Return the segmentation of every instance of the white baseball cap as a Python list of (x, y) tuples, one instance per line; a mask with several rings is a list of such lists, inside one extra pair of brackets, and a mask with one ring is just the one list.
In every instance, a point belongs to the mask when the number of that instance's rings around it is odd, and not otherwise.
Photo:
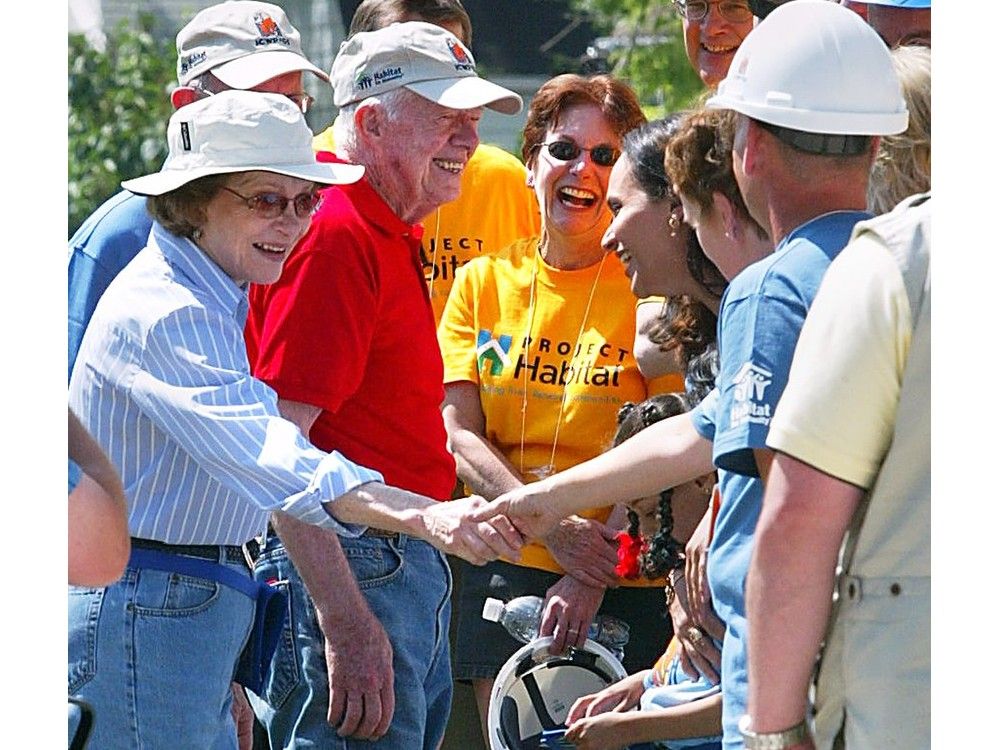
[(282, 95), (237, 90), (228, 90), (196, 101), (175, 111), (169, 121), (167, 133), (169, 153), (160, 171), (122, 182), (122, 187), (138, 195), (162, 195), (201, 177), (249, 171), (265, 171), (329, 185), (354, 183), (364, 175), (364, 167), (360, 165), (316, 162), (312, 146), (312, 133), (298, 107)]
[(177, 35), (177, 78), (180, 85), (187, 85), (192, 79), (209, 71), (230, 88), (250, 89), (274, 77), (295, 71), (308, 71), (329, 82), (327, 74), (312, 64), (303, 54), (299, 32), (292, 25), (283, 9), (274, 4), (245, 0), (233, 0), (208, 7), (197, 14)]
[(473, 55), (452, 33), (436, 25), (418, 21), (399, 23), (374, 31), (356, 33), (342, 43), (329, 75), (334, 89), (334, 104), (339, 107), (385, 92), (404, 87), (425, 98), (451, 109), (470, 109), (484, 106), (505, 114), (516, 114), (524, 106), (521, 97), (514, 92), (479, 77)]

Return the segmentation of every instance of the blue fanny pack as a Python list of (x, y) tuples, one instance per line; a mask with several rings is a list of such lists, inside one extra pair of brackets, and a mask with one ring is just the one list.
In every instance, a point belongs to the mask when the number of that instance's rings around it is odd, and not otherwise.
[(218, 563), (207, 560), (154, 550), (132, 548), (129, 565), (136, 568), (158, 570), (212, 580), (243, 593), (255, 603), (254, 623), (246, 645), (240, 655), (233, 680), (259, 695), (263, 695), (266, 676), (279, 640), (287, 612), (287, 593), (267, 584), (258, 582)]

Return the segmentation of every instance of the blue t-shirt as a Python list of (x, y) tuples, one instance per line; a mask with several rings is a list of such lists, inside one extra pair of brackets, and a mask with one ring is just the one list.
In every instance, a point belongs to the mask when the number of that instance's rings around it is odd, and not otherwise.
[(109, 199), (87, 218), (69, 241), (68, 290), (68, 374), (71, 374), (84, 333), (99, 299), (111, 282), (147, 243), (153, 220), (146, 211), (146, 198), (122, 191)]
[(770, 421), (787, 381), (791, 361), (804, 319), (828, 266), (847, 243), (855, 223), (871, 216), (865, 212), (843, 211), (821, 215), (792, 231), (771, 255), (746, 268), (733, 279), (722, 298), (718, 325), (720, 364), (716, 390), (692, 411), (692, 422), (700, 435), (713, 441), (713, 461), (719, 469), (721, 500), (708, 559), (709, 583), (716, 612), (727, 625), (722, 652), (722, 676), (724, 747), (736, 749), (744, 746), (736, 724), (746, 710), (747, 678), (746, 624), (744, 587), (753, 547), (753, 535), (760, 512), (764, 488), (757, 471), (753, 450), (765, 447)]

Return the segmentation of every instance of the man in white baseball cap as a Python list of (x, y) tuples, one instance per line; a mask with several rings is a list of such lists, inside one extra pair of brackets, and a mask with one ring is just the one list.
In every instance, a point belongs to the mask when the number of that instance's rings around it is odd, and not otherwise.
[[(177, 87), (171, 93), (172, 104), (177, 109), (201, 98), (232, 88), (281, 94), (292, 100), (304, 114), (313, 98), (303, 91), (302, 74), (308, 72), (327, 82), (329, 77), (303, 55), (299, 34), (280, 6), (253, 0), (237, 0), (208, 7), (196, 14), (177, 36)], [(72, 370), (82, 338), (98, 300), (112, 280), (146, 243), (152, 223), (143, 199), (123, 190), (106, 201), (80, 227), (69, 242), (68, 369)]]
[[(246, 338), (254, 374), (277, 391), (282, 411), (321, 449), (336, 449), (381, 471), (393, 485), (446, 502), (456, 483), (455, 461), (448, 450), (440, 405), (443, 398), (443, 367), (420, 256), (422, 219), (458, 196), (463, 172), (479, 141), (476, 129), (484, 106), (511, 115), (522, 106), (519, 95), (478, 77), (471, 53), (451, 32), (427, 22), (409, 21), (354, 35), (343, 43), (331, 72), (335, 103), (341, 108), (335, 125), (336, 155), (321, 151), (320, 159), (365, 165), (366, 179), (328, 190), (309, 230), (296, 247), (277, 283), (252, 288)], [(255, 709), (268, 728), (271, 747), (369, 747), (408, 750), (438, 747), (449, 716), (452, 686), (448, 638), (451, 587), (447, 562), (436, 549), (416, 537), (372, 529), (357, 539), (339, 539), (348, 563), (337, 569), (330, 536), (283, 516), (272, 519), (280, 538), (269, 536), (254, 575), (260, 580), (287, 580), (292, 604), (285, 649), (276, 654), (272, 679)], [(386, 685), (365, 674), (350, 686), (328, 684), (328, 661), (337, 657), (322, 634), (331, 605), (371, 611), (383, 628), (363, 628), (366, 617), (356, 617), (350, 634), (360, 647), (391, 656), (391, 678)]]

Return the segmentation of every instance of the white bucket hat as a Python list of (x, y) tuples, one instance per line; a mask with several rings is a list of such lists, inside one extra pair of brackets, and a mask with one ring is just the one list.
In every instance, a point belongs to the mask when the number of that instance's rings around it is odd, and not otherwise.
[(169, 154), (159, 172), (121, 182), (125, 189), (140, 195), (163, 195), (202, 176), (250, 171), (265, 171), (330, 185), (354, 183), (364, 175), (364, 166), (317, 162), (311, 146), (312, 134), (297, 106), (282, 95), (230, 90), (199, 100), (179, 109), (171, 116), (167, 131)]
[(187, 85), (192, 79), (209, 71), (230, 88), (250, 89), (274, 77), (295, 71), (308, 71), (329, 82), (327, 74), (312, 64), (303, 54), (299, 32), (292, 25), (283, 9), (270, 3), (242, 0), (236, 0), (211, 6), (198, 13), (177, 35), (177, 78), (180, 85)]
[(454, 109), (470, 109), (484, 106), (505, 114), (517, 114), (523, 106), (522, 98), (514, 92), (479, 77), (473, 55), (453, 34), (435, 24), (414, 21), (394, 24), (372, 32), (359, 32), (344, 41), (333, 64), (330, 77), (334, 90), (334, 104), (339, 107), (382, 93), (403, 87), (443, 106)]

